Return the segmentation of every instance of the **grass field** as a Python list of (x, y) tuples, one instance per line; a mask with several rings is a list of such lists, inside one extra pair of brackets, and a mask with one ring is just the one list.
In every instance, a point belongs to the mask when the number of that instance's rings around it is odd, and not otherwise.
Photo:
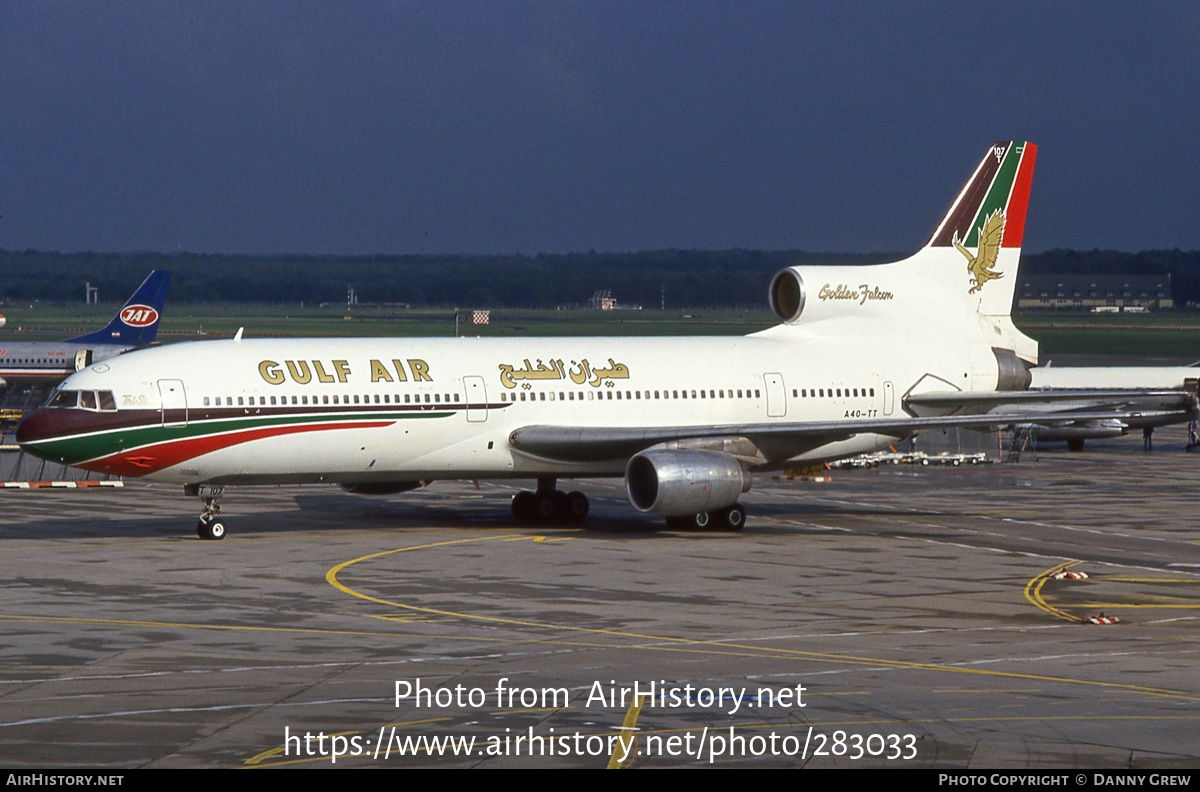
[(1186, 311), (1143, 315), (1105, 315), (1028, 313), (1014, 317), (1015, 323), (1028, 335), (1038, 340), (1043, 355), (1066, 353), (1163, 356), (1189, 358), (1200, 361), (1200, 314)]
[[(168, 305), (158, 339), (164, 342), (231, 335), (243, 326), (247, 336), (452, 336), (455, 330), (453, 309), (358, 306), (348, 312), (344, 306), (312, 307), (238, 304)], [(777, 322), (768, 310), (620, 311), (496, 309), (491, 312), (491, 323), (485, 326), (461, 325), (460, 334), (489, 336), (606, 335), (741, 335), (764, 329)], [(1016, 325), (1039, 342), (1043, 356), (1065, 353), (1167, 356), (1200, 359), (1200, 313), (1174, 312), (1143, 315), (1111, 315), (1028, 313), (1015, 317)], [(41, 304), (3, 307), (8, 324), (0, 330), (0, 341), (56, 340), (103, 327), (120, 306), (114, 304), (97, 306)]]

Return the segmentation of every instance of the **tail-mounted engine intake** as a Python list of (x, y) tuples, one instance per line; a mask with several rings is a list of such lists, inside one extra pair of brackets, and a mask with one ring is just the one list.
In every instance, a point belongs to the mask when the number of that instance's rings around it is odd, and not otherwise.
[(772, 310), (781, 321), (790, 324), (798, 322), (803, 315), (805, 322), (835, 316), (873, 316), (882, 311), (893, 312), (898, 309), (897, 299), (906, 287), (911, 294), (915, 289), (911, 278), (903, 279), (894, 264), (851, 266), (819, 266), (789, 267), (778, 272), (772, 279), (769, 290), (769, 303)]
[(794, 267), (779, 271), (773, 278), (769, 288), (769, 299), (770, 307), (778, 318), (785, 322), (793, 322), (799, 319), (803, 312), (806, 300), (806, 289), (803, 277)]
[(719, 510), (733, 505), (750, 486), (750, 477), (735, 458), (726, 454), (703, 451), (649, 450), (633, 457), (626, 467), (626, 484), (630, 502), (642, 512), (670, 515), (688, 515)]

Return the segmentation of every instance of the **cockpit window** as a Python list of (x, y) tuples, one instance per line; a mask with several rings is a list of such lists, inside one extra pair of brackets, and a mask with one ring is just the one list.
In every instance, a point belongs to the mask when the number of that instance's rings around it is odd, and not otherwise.
[(45, 405), (48, 408), (79, 408), (94, 411), (117, 411), (114, 396), (111, 391), (91, 391), (59, 390), (52, 393)]
[(79, 392), (70, 390), (60, 390), (52, 393), (45, 406), (52, 408), (72, 408), (77, 406)]

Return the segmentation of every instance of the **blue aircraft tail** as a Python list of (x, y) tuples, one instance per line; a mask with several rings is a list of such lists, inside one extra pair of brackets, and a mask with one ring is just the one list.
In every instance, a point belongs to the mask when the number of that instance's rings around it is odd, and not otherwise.
[(65, 343), (75, 343), (95, 345), (118, 345), (124, 347), (134, 347), (152, 343), (155, 339), (161, 314), (164, 307), (171, 271), (154, 270), (150, 274), (113, 319), (104, 329), (69, 339)]

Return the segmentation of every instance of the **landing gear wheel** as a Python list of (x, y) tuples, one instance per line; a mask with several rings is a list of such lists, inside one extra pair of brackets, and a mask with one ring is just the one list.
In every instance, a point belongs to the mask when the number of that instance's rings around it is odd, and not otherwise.
[(556, 510), (556, 493), (547, 494), (537, 493), (533, 493), (533, 514), (530, 521), (538, 523), (550, 523), (554, 522)]
[(512, 502), (512, 512), (514, 517), (518, 522), (525, 523), (533, 522), (538, 513), (538, 504), (536, 496), (533, 492), (523, 490), (514, 495)]
[(745, 509), (739, 503), (734, 505), (720, 512), (722, 527), (726, 530), (734, 532), (740, 531), (744, 528), (746, 515)]
[(226, 528), (222, 519), (218, 517), (207, 518), (202, 517), (197, 524), (197, 534), (200, 539), (205, 540), (220, 540), (224, 538), (226, 533)]
[(512, 502), (512, 512), (517, 521), (524, 524), (546, 524), (553, 525), (582, 523), (589, 512), (589, 502), (587, 496), (577, 491), (567, 493), (554, 489), (554, 479), (539, 479), (537, 491), (523, 490), (514, 495)]
[(566, 507), (566, 494), (556, 491), (548, 493), (535, 493), (536, 503), (536, 517), (538, 522), (550, 524), (560, 521)]
[(696, 514), (686, 515), (666, 515), (666, 524), (668, 529), (675, 530), (709, 530), (714, 524), (715, 513), (701, 512)]
[(582, 523), (586, 518), (590, 510), (589, 498), (581, 492), (577, 491), (573, 491), (567, 495), (565, 515), (567, 521), (573, 523)]

